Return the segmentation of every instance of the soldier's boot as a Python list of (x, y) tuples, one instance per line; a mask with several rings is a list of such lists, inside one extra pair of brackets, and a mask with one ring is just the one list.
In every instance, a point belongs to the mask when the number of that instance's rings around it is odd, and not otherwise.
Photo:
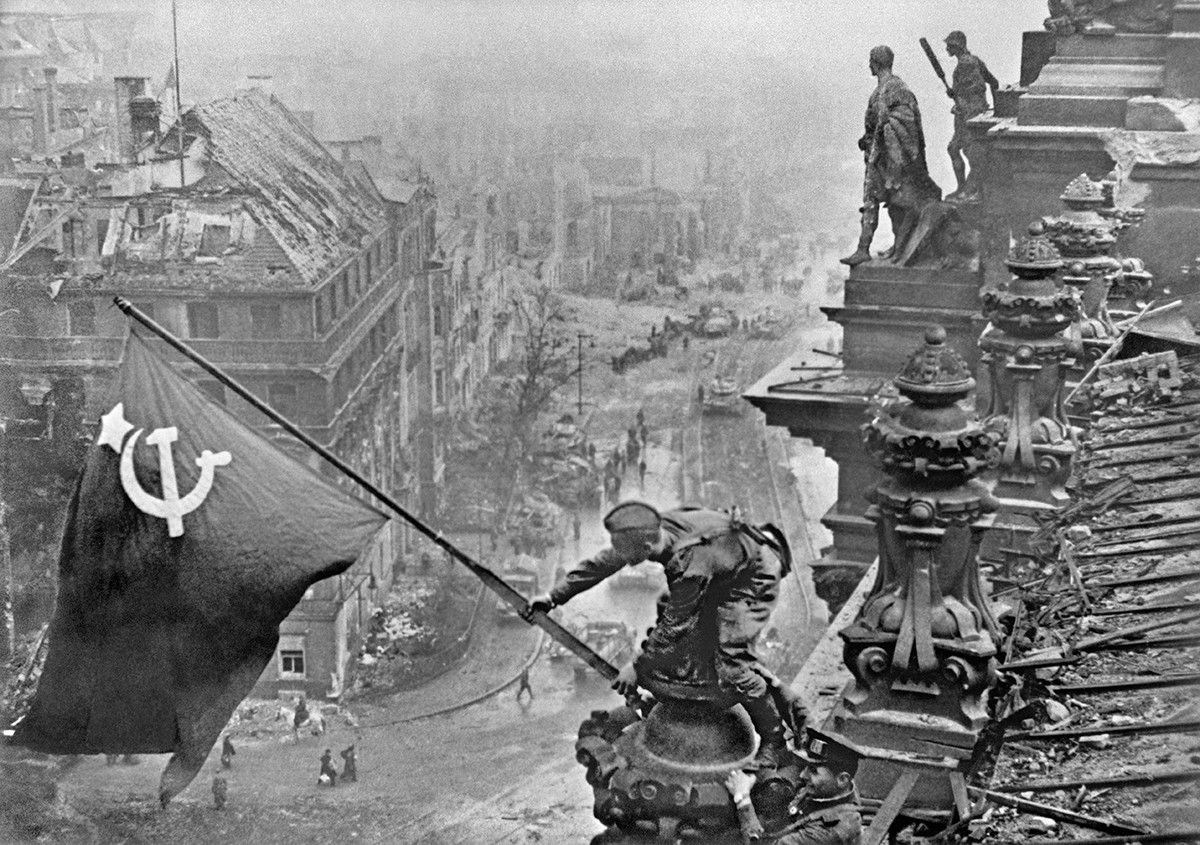
[(779, 768), (787, 759), (788, 753), (783, 720), (772, 696), (768, 695), (744, 701), (743, 705), (760, 740), (758, 750), (754, 762), (755, 769), (762, 771)]
[(870, 248), (878, 222), (879, 210), (878, 204), (867, 204), (862, 207), (861, 230), (857, 250), (849, 256), (841, 258), (840, 262), (852, 267), (871, 261)]

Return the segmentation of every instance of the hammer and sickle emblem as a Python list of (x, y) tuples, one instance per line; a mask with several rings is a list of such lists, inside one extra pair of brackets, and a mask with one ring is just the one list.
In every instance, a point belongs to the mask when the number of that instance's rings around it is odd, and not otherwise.
[(137, 429), (122, 447), (124, 433), (134, 427), (124, 420), (122, 404), (118, 404), (103, 420), (104, 427), (97, 444), (107, 445), (121, 455), (120, 474), (123, 489), (136, 507), (144, 513), (167, 520), (169, 537), (179, 537), (184, 533), (183, 516), (193, 511), (201, 505), (212, 488), (216, 467), (228, 465), (232, 459), (228, 450), (215, 453), (205, 449), (194, 462), (201, 470), (200, 477), (192, 491), (180, 498), (171, 443), (178, 440), (178, 430), (175, 426), (155, 429), (144, 439), (147, 445), (157, 446), (162, 490), (162, 498), (154, 497), (141, 487), (134, 470), (133, 451), (144, 429)]

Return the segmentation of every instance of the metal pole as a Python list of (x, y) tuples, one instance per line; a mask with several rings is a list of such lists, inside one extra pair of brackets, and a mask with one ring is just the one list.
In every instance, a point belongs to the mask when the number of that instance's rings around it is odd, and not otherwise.
[(172, 0), (172, 14), (174, 57), (174, 67), (176, 102), (176, 121), (178, 126), (179, 140), (179, 165), (180, 187), (181, 191), (185, 186), (184, 147), (184, 132), (182, 118), (181, 88), (178, 45), (176, 0)]
[(577, 412), (578, 422), (582, 422), (582, 391), (583, 387), (582, 366), (582, 342), (584, 337), (583, 333), (577, 332), (577, 381), (578, 385), (577, 394)]
[[(529, 604), (523, 595), (489, 569), (471, 558), (399, 504), (396, 500), (363, 477), (336, 455), (319, 443), (201, 355), (190, 348), (167, 330), (122, 297), (116, 296), (113, 303), (123, 312), (152, 331), (172, 347), (194, 362), (319, 455), (372, 495), (381, 503), (412, 525), (451, 557), (464, 565), (505, 601), (522, 613), (528, 612)], [(532, 624), (538, 625), (554, 639), (586, 662), (606, 679), (614, 681), (619, 671), (588, 646), (544, 613), (537, 612), (532, 615)]]

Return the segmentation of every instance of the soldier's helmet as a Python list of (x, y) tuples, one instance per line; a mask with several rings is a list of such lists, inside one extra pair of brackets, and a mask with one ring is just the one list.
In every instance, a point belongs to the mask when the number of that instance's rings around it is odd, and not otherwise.
[(627, 531), (648, 532), (656, 532), (661, 527), (661, 514), (652, 506), (643, 502), (631, 501), (625, 501), (615, 506), (606, 514), (603, 520), (604, 527), (610, 534)]
[(948, 45), (954, 44), (964, 48), (966, 48), (967, 40), (964, 32), (956, 30), (950, 33), (945, 39), (945, 43)]
[(825, 766), (836, 772), (846, 772), (853, 776), (857, 770), (860, 753), (849, 743), (812, 728), (807, 728), (804, 743), (796, 754), (801, 760), (812, 765)]

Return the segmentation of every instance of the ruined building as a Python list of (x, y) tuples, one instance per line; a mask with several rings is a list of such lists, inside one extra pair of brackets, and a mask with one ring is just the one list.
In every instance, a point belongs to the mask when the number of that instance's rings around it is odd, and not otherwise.
[[(434, 355), (429, 290), (442, 284), (440, 271), (428, 269), (435, 228), (435, 199), (430, 182), (415, 184), (401, 192), (352, 176), (279, 101), (257, 90), (199, 104), (162, 135), (157, 101), (145, 95), (145, 80), (121, 77), (116, 83), (121, 159), (84, 166), (27, 165), (0, 186), (15, 211), (3, 218), (4, 284), (0, 290), (0, 404), (9, 528), (17, 555), (45, 557), (56, 545), (57, 514), (66, 496), (64, 479), (80, 444), (90, 442), (129, 326), (110, 302), (123, 295), (415, 512), (434, 512), (440, 433), (431, 409)], [(355, 637), (377, 595), (385, 594), (395, 571), (405, 565), (411, 537), (394, 521), (348, 572), (314, 586), (282, 627), (279, 652), (262, 679), (259, 692), (304, 689), (319, 696), (339, 689)], [(197, 368), (180, 365), (211, 397), (301, 457), (317, 464), (237, 397)]]

